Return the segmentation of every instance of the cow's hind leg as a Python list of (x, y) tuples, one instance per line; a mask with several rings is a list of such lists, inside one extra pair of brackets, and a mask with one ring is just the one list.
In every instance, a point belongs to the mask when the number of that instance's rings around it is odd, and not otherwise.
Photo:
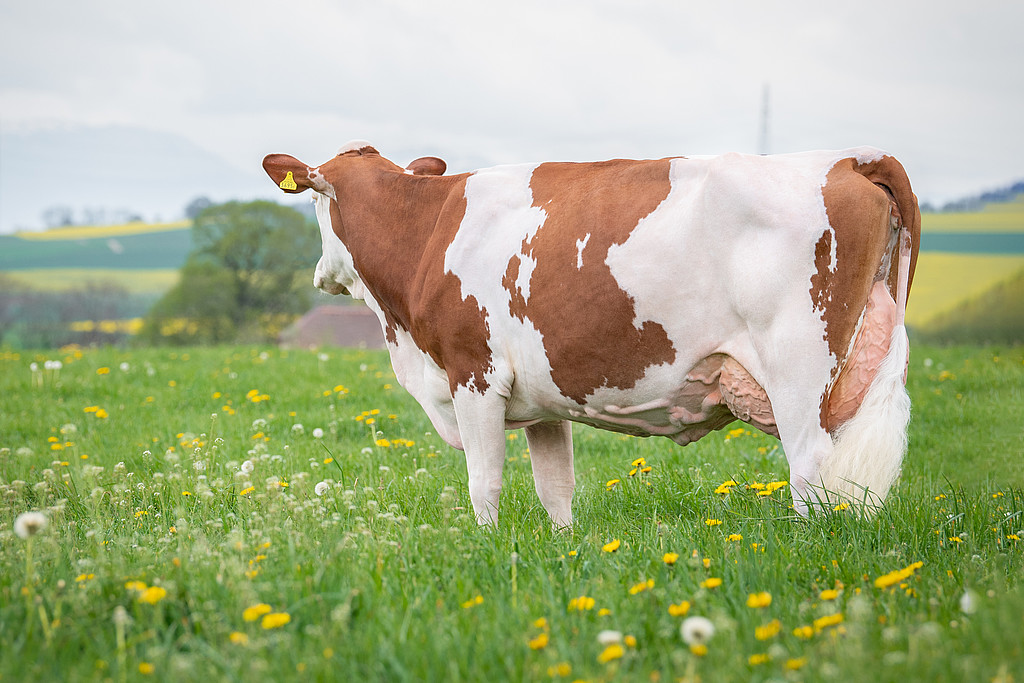
[(504, 422), (506, 399), (493, 391), (480, 393), (465, 387), (459, 387), (454, 396), (454, 408), (463, 447), (466, 455), (469, 491), (477, 522), (482, 525), (496, 523), (502, 483), (502, 473), (505, 457), (505, 445)]
[(542, 504), (550, 516), (555, 527), (569, 527), (572, 522), (571, 504), (575, 486), (571, 424), (567, 421), (538, 423), (524, 428), (528, 442), (536, 489)]

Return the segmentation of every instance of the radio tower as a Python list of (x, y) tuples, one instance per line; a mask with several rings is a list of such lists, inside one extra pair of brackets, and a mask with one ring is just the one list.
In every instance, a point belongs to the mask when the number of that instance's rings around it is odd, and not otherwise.
[(762, 96), (761, 119), (761, 123), (758, 150), (759, 154), (766, 155), (770, 153), (769, 136), (770, 96), (770, 85), (766, 82), (763, 86)]

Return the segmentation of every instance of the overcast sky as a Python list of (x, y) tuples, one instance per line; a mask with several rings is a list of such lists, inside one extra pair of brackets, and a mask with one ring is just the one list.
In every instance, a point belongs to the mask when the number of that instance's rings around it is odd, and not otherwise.
[(267, 152), (288, 152), (312, 164), (327, 160), (347, 139), (366, 138), (399, 164), (426, 153), (444, 157), (454, 172), (499, 163), (759, 151), (763, 88), (770, 85), (769, 145), (771, 153), (869, 144), (885, 148), (902, 160), (921, 199), (939, 202), (1024, 179), (1024, 3), (1016, 1), (830, 2), (571, 0), (460, 1), (456, 0), (375, 0), (366, 2), (177, 0), (173, 2), (6, 0), (0, 6), (0, 128), (7, 133), (58, 125), (130, 125), (180, 134), (238, 167), (256, 171)]

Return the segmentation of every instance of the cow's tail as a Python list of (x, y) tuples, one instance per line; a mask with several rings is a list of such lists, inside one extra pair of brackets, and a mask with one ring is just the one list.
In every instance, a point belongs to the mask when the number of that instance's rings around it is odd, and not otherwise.
[(864, 175), (888, 192), (894, 203), (892, 211), (896, 233), (886, 278), (877, 284), (877, 294), (890, 308), (895, 304), (895, 317), (889, 338), (889, 345), (861, 403), (852, 417), (830, 431), (833, 442), (833, 452), (821, 467), (821, 483), (825, 493), (822, 500), (832, 505), (851, 503), (867, 514), (883, 502), (899, 476), (908, 445), (907, 430), (910, 419), (910, 399), (905, 387), (909, 355), (909, 344), (905, 323), (905, 311), (920, 241), (920, 211), (903, 167), (893, 157), (886, 157), (878, 164), (863, 170)]
[(883, 502), (900, 473), (903, 459), (907, 449), (907, 428), (910, 418), (910, 399), (903, 382), (909, 348), (905, 325), (899, 324), (892, 329), (889, 348), (855, 415), (833, 431), (833, 453), (821, 468), (822, 501), (834, 506), (844, 502), (870, 509)]

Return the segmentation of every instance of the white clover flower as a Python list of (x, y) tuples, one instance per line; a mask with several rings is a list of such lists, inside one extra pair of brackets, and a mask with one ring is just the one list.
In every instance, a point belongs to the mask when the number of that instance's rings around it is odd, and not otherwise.
[(622, 642), (623, 637), (621, 632), (616, 630), (603, 630), (598, 633), (597, 638), (598, 643), (603, 646), (606, 646)]
[(324, 432), (322, 428), (317, 427), (313, 430), (312, 434), (314, 438), (319, 439), (323, 438), (324, 434)]
[(705, 643), (713, 636), (715, 629), (713, 624), (709, 619), (698, 616), (693, 616), (684, 620), (680, 628), (680, 632), (683, 639), (688, 645), (700, 645)]
[(321, 481), (314, 486), (314, 491), (317, 496), (322, 496), (329, 490), (330, 486), (326, 481)]
[(24, 512), (16, 518), (13, 526), (16, 535), (23, 539), (27, 539), (44, 530), (47, 524), (47, 518), (42, 512)]

